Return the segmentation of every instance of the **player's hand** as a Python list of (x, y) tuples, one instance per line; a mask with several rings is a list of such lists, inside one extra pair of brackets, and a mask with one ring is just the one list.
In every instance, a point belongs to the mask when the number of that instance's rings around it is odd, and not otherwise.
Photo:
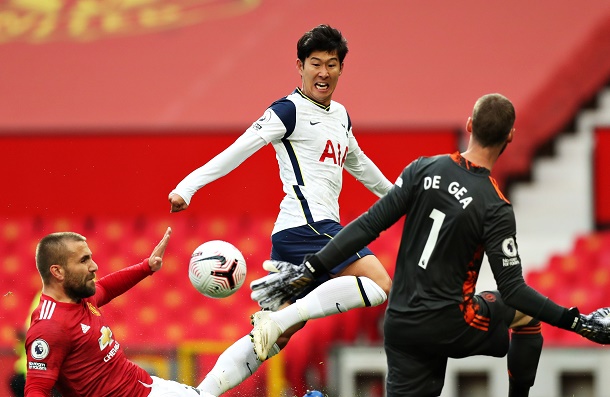
[(252, 291), (251, 296), (252, 300), (257, 301), (260, 307), (266, 310), (276, 311), (284, 303), (301, 293), (314, 279), (313, 275), (304, 264), (298, 265), (281, 261), (268, 260), (263, 263), (263, 268), (271, 273), (261, 278), (251, 282), (250, 287)]
[(188, 205), (184, 199), (179, 195), (175, 193), (170, 193), (168, 200), (170, 202), (171, 206), (170, 211), (171, 213), (186, 210), (188, 207)]
[(575, 329), (576, 332), (582, 336), (598, 344), (610, 344), (610, 307), (603, 307), (587, 315), (579, 315), (579, 323)]
[(162, 268), (163, 257), (170, 238), (171, 232), (172, 231), (170, 227), (168, 227), (163, 237), (154, 249), (151, 254), (149, 258), (149, 264), (150, 268), (154, 273)]

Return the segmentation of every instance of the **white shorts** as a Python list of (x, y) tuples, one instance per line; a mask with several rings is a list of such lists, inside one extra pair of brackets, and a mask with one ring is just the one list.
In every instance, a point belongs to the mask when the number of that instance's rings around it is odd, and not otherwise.
[(148, 397), (215, 397), (210, 394), (200, 391), (193, 387), (174, 381), (163, 379), (155, 376), (151, 376), (153, 382), (151, 387), (151, 391)]

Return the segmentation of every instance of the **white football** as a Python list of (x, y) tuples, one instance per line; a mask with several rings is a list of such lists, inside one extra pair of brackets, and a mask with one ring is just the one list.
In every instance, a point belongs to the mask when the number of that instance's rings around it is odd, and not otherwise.
[(196, 248), (191, 257), (188, 271), (190, 280), (195, 289), (207, 297), (216, 298), (222, 298), (230, 296), (238, 290), (244, 283), (246, 276), (246, 262), (241, 252), (233, 245), (225, 241), (217, 240), (213, 240), (205, 243)]

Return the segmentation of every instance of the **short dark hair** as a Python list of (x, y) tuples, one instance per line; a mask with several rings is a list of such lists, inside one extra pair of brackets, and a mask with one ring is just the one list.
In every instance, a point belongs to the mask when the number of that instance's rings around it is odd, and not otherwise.
[(297, 57), (304, 63), (306, 58), (310, 56), (313, 51), (324, 51), (330, 53), (336, 52), (340, 62), (342, 64), (348, 52), (347, 40), (343, 36), (340, 31), (327, 25), (322, 24), (317, 26), (303, 35), (297, 43)]
[(36, 248), (36, 265), (44, 284), (50, 282), (50, 267), (54, 264), (58, 264), (63, 266), (67, 264), (68, 253), (65, 241), (73, 241), (77, 242), (86, 241), (86, 237), (74, 232), (58, 232), (47, 235), (41, 239)]
[(507, 98), (500, 94), (495, 93), (485, 95), (478, 99), (474, 107), (472, 115), (472, 134), (482, 147), (496, 146), (504, 144), (508, 136), (514, 125), (515, 119), (515, 110), (513, 104)]

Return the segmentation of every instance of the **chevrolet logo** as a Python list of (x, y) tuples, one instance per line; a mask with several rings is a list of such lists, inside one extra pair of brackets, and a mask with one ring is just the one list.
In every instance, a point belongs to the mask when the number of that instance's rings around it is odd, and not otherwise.
[(98, 340), (100, 348), (100, 350), (104, 350), (104, 348), (105, 348), (113, 342), (112, 336), (112, 332), (109, 327), (105, 326), (103, 326), (100, 331), (102, 335), (101, 336)]

